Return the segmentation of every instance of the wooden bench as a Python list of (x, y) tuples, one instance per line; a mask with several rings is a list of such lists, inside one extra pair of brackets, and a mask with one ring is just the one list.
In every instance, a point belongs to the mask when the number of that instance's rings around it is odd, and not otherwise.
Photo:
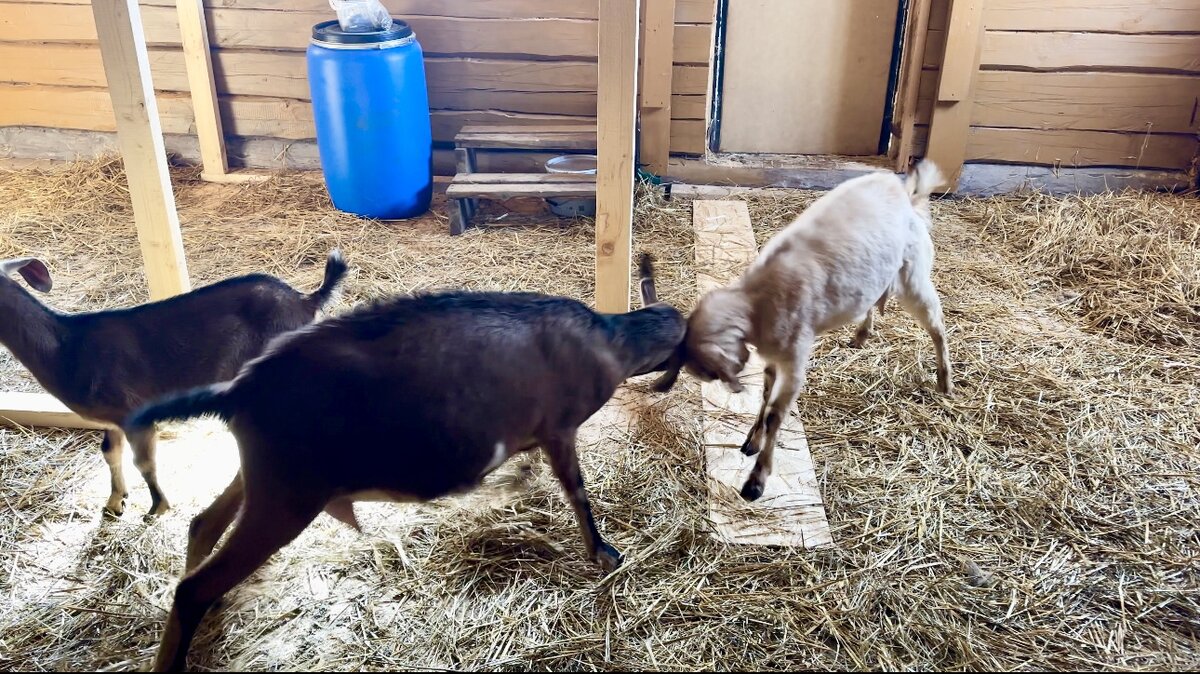
[(544, 198), (567, 197), (595, 197), (595, 178), (591, 176), (574, 176), (563, 174), (479, 174), (476, 154), (479, 149), (562, 151), (594, 151), (598, 142), (595, 124), (559, 124), (542, 126), (504, 125), (465, 125), (455, 137), (457, 174), (446, 194), (450, 207), (451, 235), (461, 234), (468, 226), (476, 211), (478, 198), (503, 199), (524, 196)]
[(596, 194), (596, 179), (591, 175), (555, 174), (542, 173), (518, 174), (458, 173), (451, 182), (446, 191), (446, 196), (450, 206), (451, 235), (463, 234), (474, 214), (474, 200), (481, 198), (499, 200), (521, 197), (554, 198), (594, 198)]

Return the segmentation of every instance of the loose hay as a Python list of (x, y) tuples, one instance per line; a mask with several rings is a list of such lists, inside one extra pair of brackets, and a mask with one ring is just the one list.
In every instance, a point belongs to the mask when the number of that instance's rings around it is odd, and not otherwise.
[[(953, 400), (934, 395), (929, 339), (892, 304), (866, 350), (847, 349), (848, 334), (831, 335), (815, 357), (800, 404), (838, 548), (819, 552), (722, 547), (703, 532), (705, 476), (700, 460), (698, 386), (686, 376), (677, 390), (641, 410), (632, 437), (610, 434), (581, 453), (601, 528), (630, 558), (609, 580), (583, 559), (577, 528), (549, 471), (539, 467), (521, 481), (509, 470), (476, 495), (426, 505), (365, 507), (366, 535), (352, 533), (323, 517), (208, 617), (195, 644), (192, 665), (208, 669), (1184, 669), (1200, 666), (1200, 357), (1193, 318), (1195, 277), (1179, 271), (1196, 251), (1197, 202), (1192, 197), (1113, 195), (1082, 200), (1042, 197), (935, 203), (936, 282), (943, 297), (960, 391)], [(0, 667), (44, 670), (142, 667), (150, 659), (181, 566), (187, 520), (216, 490), (179, 500), (178, 508), (151, 526), (137, 517), (148, 503), (144, 487), (134, 486), (129, 514), (119, 522), (100, 522), (107, 479), (92, 433), (0, 430)], [(439, 210), (415, 223), (366, 223), (331, 210), (318, 182), (304, 175), (280, 176), (265, 185), (215, 187), (194, 182), (194, 171), (175, 175), (191, 275), (199, 283), (254, 269), (311, 289), (326, 250), (341, 245), (353, 267), (345, 303), (385, 293), (445, 286), (542, 290), (591, 299), (593, 231), (589, 222), (473, 231), (451, 240)], [(0, 255), (35, 253), (44, 256), (58, 283), (48, 300), (65, 309), (120, 305), (145, 299), (140, 262), (123, 183), (117, 163), (79, 164), (52, 171), (0, 172)], [(636, 244), (658, 256), (660, 296), (685, 308), (694, 303), (690, 205), (643, 194), (637, 212)], [(796, 191), (750, 191), (745, 197), (762, 242), (818, 195)], [(186, 457), (163, 452), (164, 487), (170, 496), (187, 490), (189, 475), (167, 472)], [(2, 365), (6, 387), (33, 386), (9, 360)], [(1192, 289), (1172, 300), (1168, 278)], [(1063, 305), (1067, 289), (1095, 298)], [(1102, 265), (1096, 260), (1130, 260), (1136, 250), (1141, 264)], [(1106, 237), (1103, 244), (1080, 241), (1090, 231)], [(1151, 318), (1138, 307), (1172, 307)]]

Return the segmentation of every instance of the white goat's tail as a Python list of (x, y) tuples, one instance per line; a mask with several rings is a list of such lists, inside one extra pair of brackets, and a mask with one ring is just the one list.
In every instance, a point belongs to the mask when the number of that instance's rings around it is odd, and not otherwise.
[(928, 159), (923, 159), (909, 172), (906, 178), (906, 187), (913, 205), (917, 206), (926, 201), (934, 189), (941, 185), (945, 180), (943, 174), (934, 162)]

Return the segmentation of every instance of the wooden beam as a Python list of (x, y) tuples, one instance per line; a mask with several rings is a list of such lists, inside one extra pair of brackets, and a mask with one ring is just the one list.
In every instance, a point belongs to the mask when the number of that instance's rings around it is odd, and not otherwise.
[(890, 153), (895, 161), (895, 170), (901, 172), (907, 171), (913, 152), (919, 93), (927, 42), (931, 0), (911, 0), (905, 24), (906, 28), (903, 46), (903, 63), (898, 90), (899, 96), (898, 104), (899, 120), (894, 129), (895, 138)]
[(645, 0), (644, 51), (642, 63), (640, 162), (657, 175), (665, 175), (669, 157), (672, 109), (672, 57), (674, 34), (675, 0)]
[(56, 399), (48, 394), (40, 393), (0, 392), (0, 421), (26, 427), (49, 427), (87, 429), (105, 429), (107, 425), (86, 419), (72, 412)]
[(946, 183), (937, 189), (942, 192), (954, 192), (965, 160), (974, 101), (974, 91), (978, 73), (984, 28), (982, 22), (983, 0), (951, 0), (948, 33), (938, 88), (938, 92), (930, 124), (929, 141), (926, 156), (936, 163), (946, 177)]
[[(704, 414), (703, 434), (709, 489), (709, 519), (716, 539), (733, 544), (794, 546), (810, 548), (832, 544), (832, 538), (802, 423), (789, 413), (781, 424), (774, 459), (774, 469), (761, 498), (749, 504), (740, 497), (740, 489), (756, 460), (739, 451), (762, 403), (763, 361), (753, 353), (741, 378), (745, 390), (735, 395), (720, 381), (701, 384)], [(700, 295), (730, 283), (754, 260), (758, 251), (745, 201), (694, 201), (697, 284)]]
[(636, 102), (640, 0), (599, 0), (598, 52), (599, 56), (598, 91), (598, 145), (596, 243), (596, 306), (599, 311), (612, 313), (625, 312), (630, 308)]
[(91, 4), (98, 36), (125, 169), (151, 298), (157, 300), (187, 291), (190, 287), (153, 86), (151, 82), (147, 50), (137, 0), (94, 0)]
[(195, 128), (198, 139), (203, 166), (202, 178), (219, 178), (228, 172), (228, 167), (209, 42), (207, 26), (204, 14), (203, 0), (177, 0), (177, 9), (182, 41), (182, 49), (194, 114)]

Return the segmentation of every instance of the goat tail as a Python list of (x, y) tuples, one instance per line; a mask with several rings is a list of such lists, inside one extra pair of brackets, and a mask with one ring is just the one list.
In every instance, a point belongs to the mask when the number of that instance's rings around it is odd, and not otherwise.
[(198, 417), (212, 415), (227, 422), (232, 415), (232, 382), (224, 382), (170, 395), (143, 406), (128, 417), (124, 425), (126, 429), (135, 429), (148, 428), (161, 421), (182, 421)]
[(647, 253), (642, 253), (639, 257), (639, 267), (640, 289), (643, 307), (658, 303), (654, 278), (654, 268), (652, 256)]
[(348, 266), (340, 250), (335, 248), (328, 254), (323, 281), (320, 287), (308, 297), (314, 303), (316, 309), (323, 309), (333, 297), (346, 273)]
[(946, 181), (940, 169), (932, 160), (923, 159), (908, 173), (905, 183), (907, 191), (914, 206), (918, 205), (926, 201), (934, 190)]

